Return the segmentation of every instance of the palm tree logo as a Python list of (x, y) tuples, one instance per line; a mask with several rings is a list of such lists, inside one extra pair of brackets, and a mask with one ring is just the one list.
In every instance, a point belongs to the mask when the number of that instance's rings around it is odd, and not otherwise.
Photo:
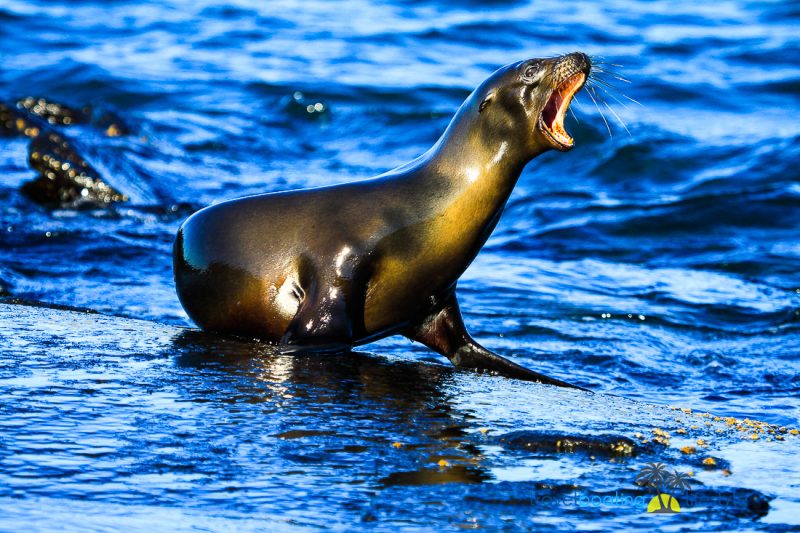
[(688, 490), (690, 487), (688, 475), (677, 471), (668, 472), (665, 463), (648, 463), (636, 477), (636, 483), (643, 486), (655, 492), (655, 496), (650, 501), (647, 508), (647, 513), (675, 513), (680, 512), (680, 505), (677, 499), (666, 491), (677, 491)]

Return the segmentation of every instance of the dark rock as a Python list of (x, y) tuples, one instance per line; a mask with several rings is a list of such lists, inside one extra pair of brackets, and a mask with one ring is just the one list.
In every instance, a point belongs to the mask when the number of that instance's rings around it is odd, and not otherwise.
[(572, 435), (552, 432), (518, 431), (499, 437), (499, 442), (509, 448), (529, 451), (537, 453), (582, 453), (607, 457), (631, 456), (638, 454), (638, 446), (634, 441), (626, 437), (615, 435)]

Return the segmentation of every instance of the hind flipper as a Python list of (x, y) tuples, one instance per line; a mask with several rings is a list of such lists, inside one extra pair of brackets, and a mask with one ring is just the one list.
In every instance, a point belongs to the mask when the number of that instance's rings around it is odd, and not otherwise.
[(463, 321), (454, 292), (441, 309), (432, 313), (421, 322), (404, 333), (406, 337), (425, 345), (448, 358), (456, 367), (496, 373), (502, 376), (560, 386), (587, 390), (560, 380), (532, 371), (482, 347), (469, 335)]

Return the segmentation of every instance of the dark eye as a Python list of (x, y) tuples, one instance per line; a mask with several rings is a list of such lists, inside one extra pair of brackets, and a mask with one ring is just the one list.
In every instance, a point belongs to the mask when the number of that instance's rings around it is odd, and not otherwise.
[(491, 102), (492, 96), (490, 95), (485, 98), (479, 105), (479, 113), (483, 111)]
[(528, 66), (525, 70), (524, 75), (525, 77), (530, 79), (534, 78), (538, 70), (536, 66)]

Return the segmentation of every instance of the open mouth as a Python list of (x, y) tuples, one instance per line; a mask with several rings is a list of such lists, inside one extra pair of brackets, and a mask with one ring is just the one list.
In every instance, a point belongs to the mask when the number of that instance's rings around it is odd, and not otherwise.
[(573, 147), (574, 141), (564, 128), (564, 117), (574, 96), (582, 87), (586, 80), (586, 75), (582, 72), (578, 72), (565, 80), (552, 92), (543, 110), (539, 120), (542, 129), (555, 144), (558, 149), (565, 150)]

